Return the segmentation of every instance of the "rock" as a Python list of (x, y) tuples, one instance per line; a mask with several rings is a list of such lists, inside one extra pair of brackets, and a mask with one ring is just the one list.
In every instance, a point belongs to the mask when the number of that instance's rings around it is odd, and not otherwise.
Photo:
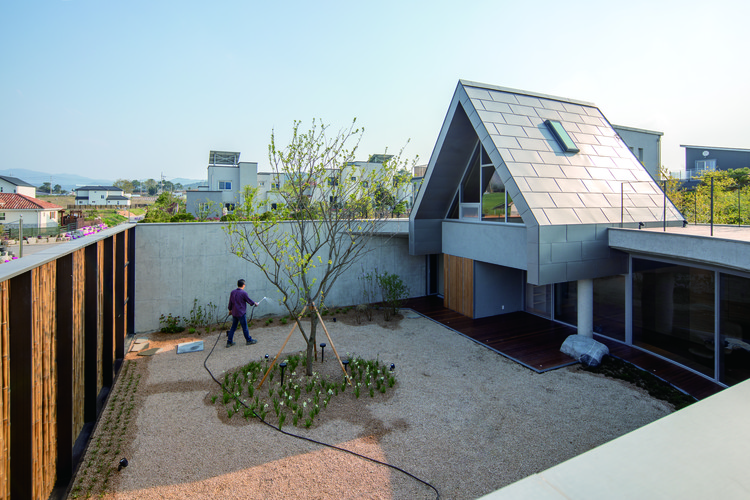
[(608, 355), (609, 351), (607, 346), (588, 337), (577, 335), (570, 335), (564, 342), (560, 350), (565, 354), (572, 357), (586, 366), (594, 367), (599, 365), (604, 355)]

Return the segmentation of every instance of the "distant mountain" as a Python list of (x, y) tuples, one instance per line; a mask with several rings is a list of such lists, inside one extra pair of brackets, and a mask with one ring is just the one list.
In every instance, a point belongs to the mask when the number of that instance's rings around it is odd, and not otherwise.
[[(0, 170), (0, 175), (11, 176), (22, 180), (37, 187), (41, 186), (45, 182), (49, 182), (53, 187), (58, 184), (65, 190), (70, 191), (86, 185), (112, 185), (116, 179), (109, 179), (93, 178), (72, 174), (53, 174), (31, 170), (17, 168), (19, 169), (8, 169)], [(186, 186), (194, 184), (205, 184), (206, 180), (179, 178), (171, 180), (174, 184), (180, 183)]]

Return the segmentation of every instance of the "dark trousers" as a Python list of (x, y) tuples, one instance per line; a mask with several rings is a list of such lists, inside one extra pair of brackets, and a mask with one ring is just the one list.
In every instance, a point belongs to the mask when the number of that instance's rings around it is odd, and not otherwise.
[(246, 315), (243, 315), (239, 317), (233, 317), (231, 329), (227, 333), (227, 343), (232, 343), (235, 332), (239, 323), (242, 327), (243, 333), (246, 340), (250, 342), (251, 338), (247, 324)]

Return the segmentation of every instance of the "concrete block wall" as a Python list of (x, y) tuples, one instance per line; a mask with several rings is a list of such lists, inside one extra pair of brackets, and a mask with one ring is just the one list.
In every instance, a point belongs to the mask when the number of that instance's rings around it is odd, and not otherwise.
[[(219, 313), (225, 314), (229, 295), (239, 278), (246, 279), (246, 291), (254, 300), (269, 297), (256, 311), (256, 316), (283, 314), (287, 311), (279, 301), (280, 294), (258, 269), (229, 251), (228, 240), (220, 222), (192, 223), (138, 224), (136, 228), (135, 269), (135, 333), (158, 330), (160, 314), (188, 316), (196, 298), (202, 307), (210, 302), (217, 304)], [(371, 241), (371, 250), (344, 275), (337, 281), (326, 302), (330, 307), (357, 304), (363, 300), (359, 276), (376, 268), (381, 272), (387, 271), (401, 276), (409, 288), (410, 296), (425, 295), (426, 271), (426, 256), (409, 256), (408, 238), (382, 236)]]

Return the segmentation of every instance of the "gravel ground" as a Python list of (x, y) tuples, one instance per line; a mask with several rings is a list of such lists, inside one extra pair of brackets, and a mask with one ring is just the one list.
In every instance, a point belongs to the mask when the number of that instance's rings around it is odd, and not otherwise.
[[(671, 406), (628, 384), (582, 371), (575, 366), (537, 374), (411, 311), (406, 311), (401, 322), (360, 325), (326, 322), (336, 347), (342, 357), (347, 353), (395, 364), (398, 382), (392, 395), (379, 401), (363, 397), (333, 411), (322, 410), (311, 429), (284, 426), (285, 430), (351, 450), (403, 469), (438, 488), (442, 499), (474, 499), (555, 465), (670, 413)], [(237, 416), (228, 422), (222, 406), (210, 404), (209, 395), (215, 388), (203, 364), (217, 336), (202, 336), (206, 351), (177, 355), (174, 345), (194, 338), (152, 335), (150, 347), (163, 346), (163, 351), (149, 358), (130, 355), (143, 377), (137, 395), (137, 412), (131, 438), (124, 452), (131, 465), (116, 474), (106, 498), (127, 499), (284, 499), (429, 499), (437, 497), (431, 488), (393, 469), (282, 434), (255, 421), (247, 422)], [(278, 351), (290, 330), (290, 325), (253, 329), (258, 344), (246, 347), (240, 333), (236, 347), (223, 348), (223, 337), (207, 364), (216, 375)], [(295, 332), (284, 352), (295, 352), (305, 349), (301, 335)], [(325, 364), (336, 363), (328, 347)], [(325, 341), (324, 332), (319, 330), (318, 341)]]

